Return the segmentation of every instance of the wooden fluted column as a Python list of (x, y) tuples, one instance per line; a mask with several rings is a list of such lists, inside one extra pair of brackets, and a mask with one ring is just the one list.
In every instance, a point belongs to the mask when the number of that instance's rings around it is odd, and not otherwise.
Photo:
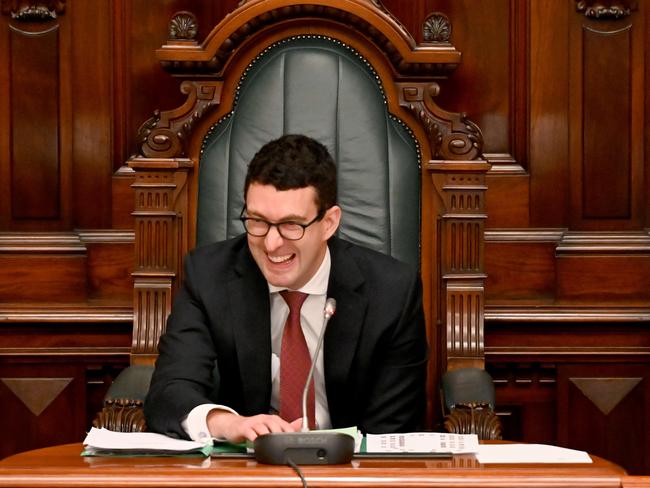
[(426, 166), (444, 206), (439, 215), (439, 233), (437, 241), (441, 251), (441, 308), (440, 312), (445, 324), (444, 337), (448, 369), (473, 366), (482, 368), (484, 364), (484, 284), (486, 276), (484, 270), (484, 224), (486, 217), (484, 206), (486, 186), (484, 178), (490, 164), (479, 160), (473, 161), (432, 161)]
[(170, 311), (173, 291), (182, 280), (182, 259), (188, 248), (187, 233), (182, 230), (187, 224), (186, 220), (188, 199), (187, 194), (187, 173), (193, 162), (187, 159), (153, 159), (133, 158), (129, 161), (129, 165), (136, 170), (136, 180), (133, 185), (135, 196), (136, 253), (135, 269), (132, 274), (134, 281), (134, 322), (131, 355), (131, 364), (152, 364), (156, 357), (158, 340), (165, 329), (166, 318)]

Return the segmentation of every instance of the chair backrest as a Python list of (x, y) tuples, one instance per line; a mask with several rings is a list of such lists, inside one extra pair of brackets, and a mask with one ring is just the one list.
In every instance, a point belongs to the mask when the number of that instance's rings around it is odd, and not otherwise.
[(443, 410), (447, 413), (457, 405), (477, 403), (488, 404), (490, 409), (494, 409), (495, 405), (495, 390), (492, 377), (488, 372), (480, 368), (468, 367), (470, 368), (461, 368), (445, 372), (442, 376), (441, 383), (443, 406)]
[(243, 204), (243, 186), (248, 162), (263, 144), (286, 133), (302, 133), (315, 138), (328, 147), (337, 164), (340, 205), (344, 211), (339, 236), (388, 254), (419, 268), (420, 196), (420, 158), (416, 141), (403, 122), (388, 113), (383, 88), (369, 62), (354, 50), (331, 38), (298, 36), (284, 40), (268, 49), (249, 66), (237, 87), (238, 97), (231, 115), (211, 128), (204, 141), (201, 153), (197, 217), (197, 245), (225, 239), (244, 232), (239, 217)]

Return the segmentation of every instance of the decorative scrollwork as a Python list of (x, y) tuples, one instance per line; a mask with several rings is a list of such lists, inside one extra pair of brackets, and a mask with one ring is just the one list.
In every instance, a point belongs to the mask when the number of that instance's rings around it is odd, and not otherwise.
[(439, 108), (432, 99), (439, 94), (439, 85), (433, 84), (426, 86), (415, 84), (404, 84), (402, 88), (400, 103), (416, 115), (426, 132), (430, 143), (433, 159), (460, 160), (472, 160), (480, 157), (482, 153), (483, 139), (481, 132), (477, 125), (467, 118), (465, 113), (447, 112)]
[(169, 25), (169, 39), (176, 40), (193, 40), (196, 38), (198, 31), (198, 24), (196, 16), (192, 13), (188, 11), (182, 11), (175, 14), (172, 18)]
[(425, 20), (423, 24), (423, 38), (425, 42), (448, 43), (450, 40), (452, 28), (451, 23), (447, 16), (439, 12), (432, 12)]
[(142, 401), (129, 399), (112, 399), (105, 402), (101, 412), (99, 412), (93, 422), (94, 428), (104, 428), (112, 431), (121, 432), (143, 432), (147, 430)]
[(209, 110), (215, 107), (219, 100), (221, 92), (221, 83), (208, 81), (202, 82), (186, 81), (181, 84), (181, 92), (188, 95), (186, 103), (177, 110), (161, 112), (157, 109), (151, 118), (142, 124), (138, 131), (137, 140), (140, 154), (146, 157), (184, 157), (186, 153), (186, 147), (187, 138), (196, 122)]
[(490, 440), (501, 439), (502, 433), (501, 421), (487, 403), (470, 402), (455, 405), (451, 410), (450, 414), (445, 417), (444, 426), (448, 432), (462, 434), (476, 434), (480, 440)]
[(24, 22), (40, 22), (53, 20), (65, 12), (66, 0), (2, 0), (1, 7), (2, 13), (6, 15), (10, 15), (12, 19)]
[(629, 16), (632, 11), (638, 10), (638, 0), (576, 0), (576, 10), (589, 18), (601, 20), (617, 19)]

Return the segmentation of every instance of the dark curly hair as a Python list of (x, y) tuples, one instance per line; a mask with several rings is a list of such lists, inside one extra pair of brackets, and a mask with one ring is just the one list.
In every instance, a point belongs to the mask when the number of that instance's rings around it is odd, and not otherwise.
[(265, 144), (254, 156), (248, 167), (244, 188), (244, 200), (250, 184), (255, 183), (266, 185), (271, 185), (280, 191), (303, 188), (313, 186), (316, 191), (316, 204), (320, 213), (324, 213), (328, 209), (337, 203), (337, 191), (336, 166), (327, 148), (319, 142), (305, 135), (287, 134)]

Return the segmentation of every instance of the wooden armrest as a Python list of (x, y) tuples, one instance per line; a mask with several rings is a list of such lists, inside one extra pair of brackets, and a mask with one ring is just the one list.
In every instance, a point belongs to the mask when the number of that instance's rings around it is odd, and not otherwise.
[(500, 439), (502, 430), (500, 420), (492, 409), (485, 403), (471, 403), (456, 404), (451, 410), (449, 414), (445, 416), (444, 426), (447, 431), (451, 433), (467, 434), (472, 433), (478, 435), (479, 439), (487, 440)]
[(140, 400), (135, 400), (120, 398), (106, 400), (102, 409), (93, 421), (93, 426), (97, 428), (105, 428), (109, 430), (120, 432), (143, 432), (147, 430), (143, 408), (143, 402)]

